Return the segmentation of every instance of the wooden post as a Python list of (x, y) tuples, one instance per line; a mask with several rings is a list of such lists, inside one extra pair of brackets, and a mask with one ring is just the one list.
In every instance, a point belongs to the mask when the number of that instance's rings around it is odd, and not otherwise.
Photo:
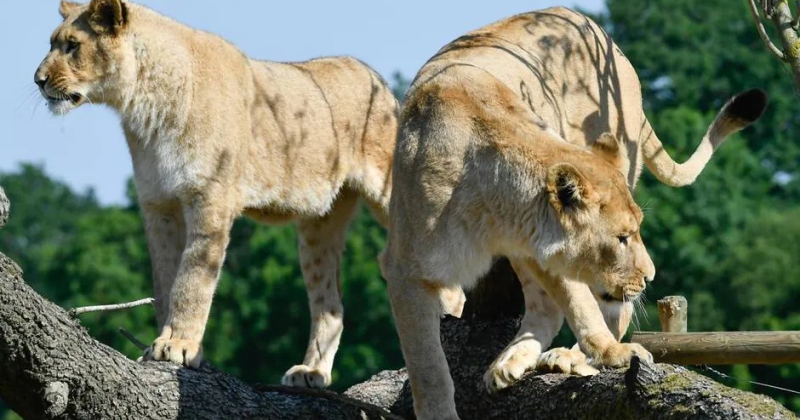
[(656, 362), (690, 365), (701, 364), (717, 365), (740, 364), (779, 364), (800, 362), (800, 331), (744, 331), (740, 332), (699, 332), (683, 333), (637, 332), (632, 335), (631, 342), (639, 343), (652, 354)]
[(667, 296), (657, 301), (658, 307), (658, 313), (662, 331), (666, 332), (683, 333), (687, 332), (687, 319), (688, 303), (686, 298), (682, 296)]

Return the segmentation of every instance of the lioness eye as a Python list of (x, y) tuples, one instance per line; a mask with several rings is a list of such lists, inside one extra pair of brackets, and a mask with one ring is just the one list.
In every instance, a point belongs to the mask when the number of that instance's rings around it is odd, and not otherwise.
[(628, 243), (629, 236), (625, 235), (621, 236), (618, 236), (618, 239), (620, 243), (622, 246), (626, 246)]
[(73, 52), (77, 50), (79, 46), (79, 42), (72, 40), (67, 41), (66, 51), (64, 51), (68, 54)]

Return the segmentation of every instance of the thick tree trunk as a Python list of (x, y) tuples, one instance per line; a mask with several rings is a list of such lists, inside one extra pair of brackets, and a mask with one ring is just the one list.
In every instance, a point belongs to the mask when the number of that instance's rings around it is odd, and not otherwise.
[(179, 368), (174, 364), (154, 362), (139, 364), (91, 338), (84, 329), (61, 308), (43, 299), (25, 284), (19, 266), (0, 253), (0, 395), (12, 409), (27, 419), (54, 418), (83, 419), (173, 419), (177, 418), (198, 419), (383, 419), (396, 418), (382, 409), (326, 391), (311, 391), (273, 387), (252, 387), (205, 364), (199, 370)]
[[(375, 419), (412, 418), (411, 399), (404, 371), (382, 372), (369, 381), (351, 388), (345, 394), (274, 386), (250, 386), (205, 364), (195, 370), (160, 362), (137, 363), (91, 338), (83, 328), (61, 308), (45, 300), (23, 282), (21, 269), (0, 252), (0, 395), (11, 408), (27, 419), (53, 418), (68, 419), (175, 419)], [(682, 368), (665, 365), (636, 365), (628, 371), (607, 371), (593, 377), (581, 378), (562, 375), (528, 375), (517, 385), (492, 397), (483, 390), (482, 374), (491, 361), (514, 335), (520, 318), (497, 310), (485, 312), (474, 306), (467, 318), (443, 320), (442, 337), (457, 389), (457, 403), (463, 420), (499, 418), (578, 419), (722, 418), (729, 419), (787, 419), (796, 417), (771, 399), (725, 387)], [(488, 286), (472, 300), (498, 304), (509, 297), (507, 292), (491, 298)], [(0, 222), (7, 216), (7, 200), (0, 189)], [(500, 266), (492, 275), (507, 275)]]
[(462, 314), (462, 319), (477, 319), (490, 320), (521, 316), (524, 311), (524, 298), (519, 281), (507, 258), (498, 258), (493, 264), (490, 270), (477, 284), (473, 289), (466, 293), (467, 297)]
[[(792, 419), (797, 417), (770, 398), (726, 387), (688, 369), (674, 365), (641, 363), (637, 358), (630, 369), (606, 370), (593, 377), (578, 377), (559, 374), (529, 374), (512, 387), (495, 395), (488, 395), (483, 388), (482, 375), (507, 342), (513, 337), (519, 324), (518, 318), (487, 321), (473, 321), (447, 317), (442, 323), (442, 339), (456, 389), (456, 402), (461, 420), (480, 419), (583, 419), (587, 420), (708, 419)], [(383, 407), (406, 418), (412, 418), (412, 402), (405, 370), (382, 372), (372, 378), (345, 391), (345, 395)]]

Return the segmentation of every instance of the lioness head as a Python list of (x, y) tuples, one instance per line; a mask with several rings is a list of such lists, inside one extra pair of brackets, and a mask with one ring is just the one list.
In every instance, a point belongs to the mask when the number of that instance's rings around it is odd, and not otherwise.
[(62, 1), (59, 10), (64, 20), (55, 30), (50, 39), (50, 50), (35, 72), (34, 80), (47, 102), (51, 112), (61, 115), (66, 113), (87, 101), (98, 102), (103, 98), (105, 89), (109, 81), (120, 69), (119, 36), (125, 29), (128, 19), (128, 9), (124, 2), (117, 0), (92, 0), (89, 4), (84, 4)]
[(548, 168), (547, 187), (549, 201), (563, 229), (563, 246), (548, 259), (548, 266), (566, 276), (585, 281), (606, 300), (615, 300), (619, 301), (636, 299), (645, 289), (647, 282), (652, 281), (655, 275), (655, 267), (643, 243), (639, 230), (643, 216), (640, 209), (633, 200), (622, 175), (610, 165), (588, 157), (579, 168), (569, 163), (558, 163)]

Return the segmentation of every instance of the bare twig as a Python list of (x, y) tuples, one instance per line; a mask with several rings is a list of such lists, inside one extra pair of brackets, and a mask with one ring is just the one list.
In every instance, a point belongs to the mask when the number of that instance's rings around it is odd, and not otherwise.
[(120, 333), (130, 341), (138, 348), (143, 351), (148, 348), (148, 346), (135, 337), (133, 334), (128, 331), (123, 327), (119, 327), (118, 330)]
[[(783, 52), (776, 46), (772, 43), (761, 21), (755, 1), (756, 0), (749, 0), (750, 9), (758, 32), (768, 49), (780, 59), (783, 60), (785, 59)], [(772, 8), (768, 0), (763, 0), (762, 4), (764, 4), (765, 16), (771, 16)], [(769, 12), (766, 11), (769, 6)]]
[(88, 306), (69, 309), (68, 313), (70, 316), (74, 316), (89, 312), (104, 311), (109, 311), (129, 308), (154, 303), (154, 298), (150, 297), (131, 302), (116, 304), (104, 305)]

